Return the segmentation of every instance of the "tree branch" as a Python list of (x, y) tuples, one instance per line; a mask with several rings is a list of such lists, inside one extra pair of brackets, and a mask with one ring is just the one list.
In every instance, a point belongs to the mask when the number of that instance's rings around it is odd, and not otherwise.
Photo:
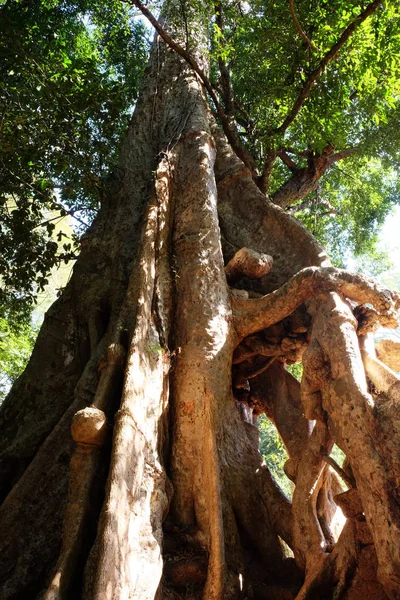
[(325, 55), (317, 67), (310, 74), (304, 84), (294, 105), (280, 126), (270, 131), (268, 135), (280, 134), (284, 133), (293, 122), (300, 111), (303, 105), (308, 98), (313, 84), (317, 81), (328, 65), (332, 61), (354, 32), (378, 7), (383, 0), (373, 0), (367, 7), (355, 20), (351, 22), (343, 32), (339, 39)]
[(256, 183), (260, 190), (265, 194), (267, 193), (269, 185), (272, 169), (277, 156), (277, 151), (270, 149), (268, 149), (265, 155), (262, 175), (256, 179)]
[[(315, 206), (315, 198), (309, 198), (300, 204), (292, 206), (287, 209), (287, 213), (292, 215), (300, 211), (306, 210)], [(327, 199), (323, 198), (318, 198), (317, 204), (326, 208), (326, 211), (322, 214), (333, 214), (338, 215), (342, 213), (333, 207)]]
[(301, 26), (301, 25), (297, 17), (295, 12), (293, 0), (288, 0), (289, 2), (290, 11), (293, 19), (294, 23), (299, 34), (310, 48), (312, 50), (316, 52), (319, 52), (319, 50), (311, 41)]
[(284, 164), (293, 172), (297, 171), (298, 167), (295, 161), (289, 157), (289, 156), (284, 150), (280, 150), (277, 154)]
[[(218, 63), (221, 76), (221, 84), (223, 93), (222, 96), (224, 101), (225, 109), (228, 114), (232, 115), (234, 111), (234, 101), (233, 92), (229, 70), (226, 64), (219, 54), (218, 59)], [(224, 26), (222, 3), (221, 0), (216, 0), (214, 4), (216, 20), (216, 24), (221, 32), (221, 36), (223, 36)]]
[(356, 148), (349, 148), (333, 154), (329, 157), (328, 161), (330, 165), (341, 160), (349, 157), (355, 153), (356, 152)]
[(256, 168), (254, 160), (244, 147), (234, 126), (223, 109), (207, 76), (187, 50), (186, 50), (172, 38), (168, 34), (149, 10), (138, 0), (129, 0), (133, 5), (137, 7), (153, 26), (165, 43), (187, 62), (200, 79), (212, 100), (226, 136), (233, 150), (251, 172), (254, 177), (256, 174)]
[(319, 155), (308, 154), (308, 167), (296, 168), (296, 163), (288, 156), (287, 151), (281, 151), (277, 153), (282, 160), (294, 174), (272, 195), (273, 202), (283, 208), (287, 208), (303, 198), (316, 189), (319, 181), (326, 171), (336, 162), (350, 156), (355, 152), (355, 148), (349, 148), (333, 154), (333, 146), (329, 143)]
[(254, 299), (246, 299), (232, 296), (232, 302), (234, 326), (238, 336), (238, 343), (245, 337), (279, 322), (288, 316), (307, 299), (325, 291), (336, 291), (344, 296), (361, 304), (372, 304), (380, 315), (380, 321), (387, 326), (396, 328), (399, 316), (397, 312), (400, 308), (400, 295), (385, 288), (380, 287), (374, 282), (358, 274), (352, 274), (340, 269), (333, 268), (309, 267), (300, 271), (279, 289), (263, 297)]

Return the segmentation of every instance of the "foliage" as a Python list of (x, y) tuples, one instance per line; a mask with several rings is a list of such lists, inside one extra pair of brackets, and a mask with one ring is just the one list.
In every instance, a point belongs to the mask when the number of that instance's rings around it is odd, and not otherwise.
[(9, 323), (12, 321), (0, 317), (0, 405), (5, 397), (11, 385), (24, 369), (29, 359), (38, 332), (38, 328), (29, 324), (24, 323), (18, 326)]
[[(258, 418), (259, 440), (259, 444), (260, 452), (264, 460), (267, 464), (276, 481), (288, 497), (291, 497), (292, 491), (291, 483), (284, 472), (283, 468), (288, 456), (285, 448), (276, 428), (270, 420), (263, 414)], [(284, 367), (299, 381), (301, 381), (303, 367), (301, 363), (297, 363)]]
[(294, 213), (307, 226), (326, 248), (338, 266), (343, 266), (349, 253), (368, 261), (372, 267), (373, 261), (377, 266), (381, 261), (381, 268), (384, 268), (385, 258), (377, 249), (380, 229), (385, 219), (391, 212), (394, 205), (399, 203), (400, 193), (400, 180), (395, 170), (385, 170), (381, 161), (357, 156), (333, 168), (321, 182), (319, 188), (304, 210)]
[(265, 415), (261, 415), (258, 419), (259, 436), (260, 440), (259, 442), (260, 452), (264, 461), (265, 461), (278, 484), (288, 497), (291, 497), (292, 491), (290, 481), (285, 474), (283, 468), (284, 464), (288, 458), (287, 454), (281, 439), (274, 425), (268, 419)]
[(336, 462), (341, 468), (345, 459), (345, 456), (341, 449), (335, 444), (334, 444), (330, 455)]
[(138, 93), (147, 53), (147, 44), (144, 26), (134, 21), (125, 4), (95, 0), (8, 0), (0, 9), (1, 46), (0, 51), (0, 221), (0, 269), (1, 283), (0, 308), (10, 314), (20, 310), (46, 285), (48, 274), (53, 265), (74, 258), (77, 248), (77, 238), (61, 239), (61, 251), (51, 235), (54, 230), (54, 220), (44, 218), (44, 210), (61, 210), (61, 215), (73, 214), (79, 231), (86, 227), (98, 208), (117, 155), (119, 138), (126, 127), (128, 115)]
[[(392, 126), (396, 119), (400, 89), (398, 56), (400, 52), (399, 20), (400, 12), (397, 3), (391, 2), (380, 8), (353, 34), (348, 43), (327, 68), (312, 90), (309, 98), (293, 123), (284, 134), (284, 141), (273, 133), (293, 105), (308, 75), (318, 64), (323, 56), (337, 40), (344, 29), (366, 7), (362, 2), (337, 0), (332, 3), (296, 1), (296, 10), (303, 28), (309, 37), (318, 48), (319, 52), (312, 51), (297, 33), (287, 5), (280, 2), (271, 4), (253, 0), (244, 6), (239, 3), (230, 3), (224, 14), (227, 25), (228, 55), (237, 100), (251, 117), (252, 127), (257, 137), (250, 132), (249, 136), (262, 156), (262, 145), (281, 144), (299, 149), (322, 150), (328, 142), (338, 147), (360, 146), (360, 142), (368, 142), (368, 147), (377, 150), (377, 137), (388, 134), (390, 121)], [(391, 164), (399, 159), (380, 149)]]
[(292, 374), (300, 383), (302, 381), (301, 380), (303, 372), (303, 367), (302, 363), (296, 363), (294, 364), (285, 366), (286, 370)]

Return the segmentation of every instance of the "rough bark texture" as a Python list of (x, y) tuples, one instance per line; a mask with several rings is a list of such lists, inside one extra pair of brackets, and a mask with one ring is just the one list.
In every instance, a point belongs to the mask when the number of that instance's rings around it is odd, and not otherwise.
[(376, 351), (379, 358), (391, 369), (396, 372), (400, 372), (400, 340), (396, 339), (384, 339), (379, 340), (376, 346)]
[[(29, 365), (1, 408), (0, 596), (6, 600), (34, 599), (141, 600), (184, 598), (212, 600), (287, 598), (400, 598), (398, 377), (370, 352), (364, 338), (378, 322), (393, 327), (400, 299), (367, 279), (332, 268), (323, 249), (301, 224), (267, 199), (256, 186), (249, 171), (231, 149), (211, 116), (203, 86), (187, 64), (157, 39), (154, 45), (144, 88), (122, 150), (118, 181), (82, 243), (82, 252), (65, 292), (48, 312)], [(263, 412), (274, 423), (289, 453), (285, 470), (295, 486), (292, 504), (282, 492), (259, 455), (256, 417)], [(335, 441), (347, 456), (342, 471), (328, 456)], [(301, 386), (284, 368), (302, 360), (305, 368)], [(332, 519), (338, 505), (348, 519), (339, 537)], [(346, 491), (328, 464), (335, 466), (351, 486)], [(295, 555), (288, 558), (283, 541)]]

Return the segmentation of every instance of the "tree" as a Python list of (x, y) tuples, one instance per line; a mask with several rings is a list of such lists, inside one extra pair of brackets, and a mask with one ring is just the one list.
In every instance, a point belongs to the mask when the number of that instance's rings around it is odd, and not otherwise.
[[(267, 147), (263, 174), (258, 173), (249, 132), (244, 144), (233, 119), (230, 72), (220, 55), (220, 91), (209, 82), (207, 54), (209, 13), (202, 7), (184, 5), (185, 12), (165, 5), (161, 25), (138, 0), (134, 2), (158, 29), (135, 112), (121, 149), (119, 167), (91, 227), (81, 239), (81, 251), (67, 288), (47, 313), (29, 364), (1, 407), (2, 505), (0, 509), (2, 598), (205, 598), (209, 599), (258, 598), (400, 597), (397, 398), (398, 378), (373, 355), (368, 336), (378, 324), (395, 326), (400, 297), (361, 276), (332, 267), (323, 248), (303, 225), (264, 195), (272, 158), (288, 163), (289, 148)], [(305, 78), (295, 103), (274, 133), (279, 136), (294, 123), (313, 86), (349, 38), (380, 9), (387, 32), (388, 21), (378, 1), (363, 7), (351, 4), (348, 26)], [(263, 412), (275, 425), (290, 457), (284, 468), (295, 487), (292, 502), (283, 494), (260, 457), (255, 417)], [(307, 150), (307, 166), (297, 166), (290, 180), (314, 186), (312, 171), (322, 172), (336, 151), (326, 144), (319, 151)], [(337, 540), (330, 523), (337, 504), (348, 518)], [(304, 369), (301, 385), (284, 367), (302, 361)], [(341, 468), (330, 456), (335, 441), (347, 457)], [(284, 188), (294, 189), (283, 181), (271, 197), (284, 206)], [(224, 31), (222, 5), (216, 4), (217, 35)]]

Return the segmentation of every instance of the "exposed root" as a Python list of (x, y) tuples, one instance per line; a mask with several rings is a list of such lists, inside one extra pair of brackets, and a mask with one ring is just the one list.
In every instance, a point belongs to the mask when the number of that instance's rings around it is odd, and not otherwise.
[(293, 497), (294, 529), (294, 546), (295, 554), (300, 564), (308, 569), (326, 550), (326, 541), (317, 516), (317, 499), (320, 486), (318, 484), (325, 466), (322, 456), (322, 452), (329, 452), (333, 443), (327, 427), (323, 422), (317, 421), (306, 448), (299, 462), (297, 470), (296, 485)]
[(83, 409), (74, 414), (71, 424), (71, 435), (77, 446), (71, 459), (69, 482), (68, 501), (64, 517), (62, 546), (60, 556), (56, 565), (55, 574), (45, 595), (44, 600), (60, 600), (70, 594), (81, 552), (81, 548), (85, 546), (85, 536), (92, 507), (91, 498), (95, 479), (100, 467), (100, 462), (103, 457), (101, 449), (109, 436), (110, 430), (105, 412), (109, 407), (115, 385), (121, 377), (125, 361), (125, 350), (118, 344), (111, 344), (107, 351), (105, 359), (99, 362), (102, 366), (100, 379), (92, 406)]
[[(400, 507), (395, 491), (398, 465), (393, 464), (393, 451), (390, 440), (379, 434), (379, 421), (373, 410), (373, 399), (369, 396), (356, 335), (356, 325), (349, 307), (335, 293), (322, 295), (313, 302), (314, 319), (312, 333), (312, 338), (318, 341), (324, 354), (329, 361), (331, 374), (321, 386), (322, 409), (328, 414), (339, 445), (344, 450), (352, 468), (367, 522), (371, 527), (374, 543), (379, 565), (377, 578), (390, 598), (398, 598), (400, 587), (399, 571), (400, 567), (400, 558), (398, 542), (400, 529)], [(385, 299), (388, 295), (379, 293), (378, 298), (389, 312), (397, 303), (396, 297), (392, 297), (392, 306)]]
[(238, 364), (248, 360), (257, 355), (260, 355), (265, 357), (278, 356), (281, 352), (281, 345), (278, 343), (268, 342), (262, 335), (256, 334), (244, 339), (242, 343), (235, 349), (232, 360), (232, 364)]
[(334, 459), (327, 454), (323, 454), (323, 460), (336, 471), (336, 472), (349, 487), (355, 487), (355, 482), (353, 478), (348, 475), (344, 469), (340, 467)]
[[(314, 327), (303, 360), (302, 400), (306, 417), (317, 421), (310, 438), (304, 438), (301, 459), (297, 448), (285, 467), (296, 484), (293, 503), (294, 537), (292, 545), (299, 564), (306, 567), (306, 581), (297, 599), (317, 598), (336, 583), (336, 589), (343, 595), (353, 588), (358, 589), (364, 576), (366, 551), (375, 553), (371, 535), (362, 513), (368, 510), (355, 487), (359, 465), (352, 464), (356, 479), (328, 456), (333, 443), (331, 430), (338, 435), (338, 442), (346, 452), (351, 452), (343, 441), (344, 430), (337, 420), (337, 409), (332, 412), (330, 401), (326, 402), (327, 390), (335, 390), (333, 394), (346, 403), (352, 385), (348, 382), (349, 390), (340, 385), (341, 378), (347, 373), (357, 387), (364, 370), (358, 373), (339, 361), (349, 354), (344, 349), (339, 359), (336, 336), (327, 342), (327, 335), (335, 336), (344, 328), (348, 339), (350, 329), (359, 335), (376, 327), (378, 322), (394, 325), (399, 304), (398, 296), (361, 277), (330, 268), (326, 269), (305, 269), (277, 291), (260, 299), (233, 298), (239, 332), (250, 333), (236, 349), (233, 360), (236, 365), (236, 383), (243, 387), (247, 379), (250, 383), (245, 401), (251, 406), (258, 405), (257, 412), (265, 411), (274, 422), (274, 403), (280, 398), (276, 389), (269, 399), (264, 390), (255, 404), (257, 395), (251, 372), (251, 368), (256, 374), (258, 361), (265, 366), (272, 356), (284, 357), (283, 349), (288, 350), (294, 339), (288, 338), (288, 347), (284, 349), (282, 321), (292, 310), (307, 299), (324, 290), (336, 289), (344, 296), (356, 302), (374, 304), (374, 310), (358, 305), (355, 309), (358, 322), (350, 312), (344, 316), (339, 309), (333, 310), (331, 330), (320, 329), (318, 314), (331, 295), (325, 294), (311, 304), (310, 313), (313, 317)], [(395, 401), (400, 387), (397, 376), (375, 358), (365, 355), (364, 360), (367, 372), (375, 384)], [(390, 598), (396, 598), (397, 582), (393, 582), (393, 569), (386, 562), (385, 566), (371, 571), (371, 585), (379, 599), (384, 597), (382, 586), (376, 579), (378, 575)], [(335, 510), (332, 495), (347, 519), (358, 524), (345, 527), (336, 545), (330, 527), (330, 521)], [(378, 423), (367, 410), (364, 431), (367, 437), (377, 431)], [(385, 449), (378, 434), (376, 442), (393, 467), (394, 479), (396, 467), (388, 455), (397, 456), (388, 440)], [(326, 462), (333, 467), (350, 488), (347, 492), (340, 492), (340, 485), (333, 485), (337, 477), (327, 470)], [(268, 330), (276, 329), (275, 334), (267, 337), (265, 329), (269, 326)], [(266, 378), (269, 370), (253, 379)], [(325, 424), (327, 412), (329, 416), (330, 430)], [(380, 511), (371, 507), (376, 519)], [(338, 306), (342, 301), (334, 295)], [(379, 559), (382, 553), (380, 547), (377, 551)], [(280, 427), (283, 439), (285, 428)], [(372, 500), (371, 496), (367, 500), (367, 507)], [(365, 485), (361, 497), (364, 501)], [(263, 333), (253, 333), (262, 329)]]

